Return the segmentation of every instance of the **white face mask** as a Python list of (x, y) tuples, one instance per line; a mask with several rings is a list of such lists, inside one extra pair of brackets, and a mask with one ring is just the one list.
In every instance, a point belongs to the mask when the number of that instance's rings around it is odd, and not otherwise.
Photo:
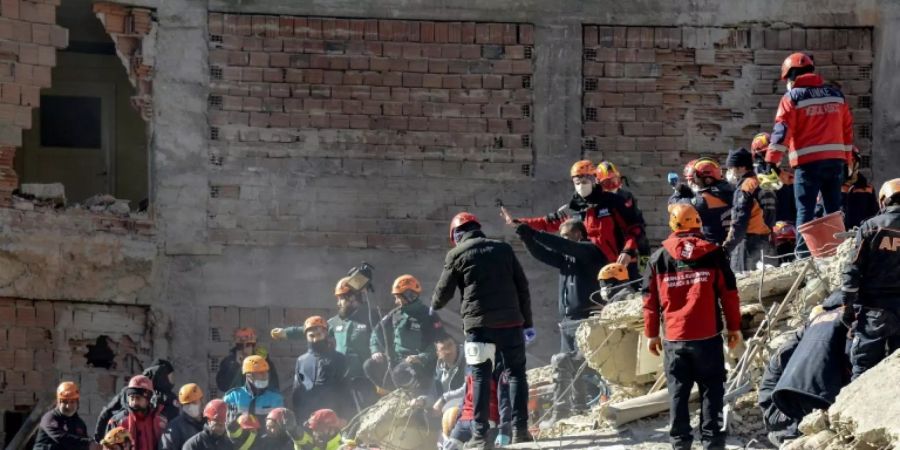
[(612, 294), (611, 292), (611, 288), (607, 286), (604, 286), (600, 288), (600, 295), (603, 300), (607, 302), (609, 302), (610, 298)]
[(794, 84), (794, 81), (790, 81), (790, 80), (786, 82), (786, 87), (787, 91), (789, 91), (793, 88)]
[(575, 187), (576, 192), (582, 197), (585, 198), (590, 195), (593, 189), (593, 184), (589, 183), (585, 183), (581, 184), (576, 184)]
[(189, 416), (195, 419), (201, 417), (201, 406), (198, 404), (188, 404), (182, 406), (182, 410)]
[(729, 183), (733, 185), (737, 185), (740, 179), (740, 178), (735, 172), (733, 169), (728, 169), (726, 173), (726, 179)]
[(264, 380), (254, 380), (252, 383), (253, 386), (258, 389), (264, 389), (268, 387), (269, 381), (268, 379)]

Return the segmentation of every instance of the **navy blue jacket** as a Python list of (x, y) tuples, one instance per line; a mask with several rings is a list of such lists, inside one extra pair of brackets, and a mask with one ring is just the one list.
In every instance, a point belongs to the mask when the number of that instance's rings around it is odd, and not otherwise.
[(669, 199), (669, 204), (684, 203), (694, 206), (700, 216), (702, 225), (701, 231), (705, 239), (720, 245), (724, 242), (731, 224), (732, 208), (734, 197), (734, 187), (725, 181), (720, 181), (713, 185), (702, 189), (696, 194), (688, 190), (684, 192), (675, 191)]
[(900, 312), (900, 278), (897, 274), (897, 267), (900, 267), (900, 206), (889, 206), (880, 214), (864, 222), (857, 231), (856, 237), (857, 243), (856, 256), (852, 262), (846, 266), (842, 275), (842, 284), (843, 304), (882, 308), (890, 310), (896, 314)]

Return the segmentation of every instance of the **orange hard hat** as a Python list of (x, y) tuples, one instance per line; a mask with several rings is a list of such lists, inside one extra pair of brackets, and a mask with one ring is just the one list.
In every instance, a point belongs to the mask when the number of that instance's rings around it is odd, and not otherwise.
[(900, 178), (895, 178), (884, 182), (879, 191), (879, 203), (882, 207), (886, 206), (887, 202), (900, 193)]
[(814, 67), (814, 62), (810, 56), (802, 52), (798, 52), (790, 55), (783, 61), (781, 69), (781, 79), (784, 80), (788, 78), (790, 70), (808, 67)]
[(421, 294), (422, 290), (420, 283), (413, 275), (405, 274), (396, 279), (393, 284), (391, 293), (394, 295), (399, 295), (411, 290), (417, 294)]
[(203, 417), (212, 421), (220, 423), (226, 421), (227, 411), (227, 404), (221, 399), (213, 399), (205, 405), (203, 412)]
[(598, 281), (605, 281), (614, 279), (618, 281), (625, 282), (629, 280), (627, 268), (623, 264), (617, 263), (611, 263), (604, 266), (598, 273)]
[(238, 328), (234, 333), (234, 339), (236, 343), (257, 343), (257, 336), (256, 332), (253, 328), (247, 327), (242, 328)]
[(182, 405), (192, 403), (202, 399), (204, 394), (201, 388), (197, 384), (193, 383), (189, 383), (181, 387), (178, 393), (178, 400)]
[(716, 180), (722, 180), (722, 172), (719, 163), (711, 158), (705, 157), (695, 160), (693, 167), (694, 177), (705, 178), (710, 177)]
[(315, 315), (307, 318), (304, 323), (304, 329), (309, 330), (312, 328), (323, 328), (327, 331), (328, 327), (326, 320), (321, 316)]
[(252, 355), (247, 357), (243, 360), (242, 367), (242, 374), (253, 373), (258, 373), (267, 372), (270, 370), (269, 365), (265, 358), (261, 356), (257, 355)]
[(311, 414), (308, 423), (310, 431), (323, 430), (327, 429), (334, 430), (343, 427), (343, 422), (332, 409), (320, 409)]
[(59, 384), (56, 391), (56, 396), (57, 400), (80, 400), (80, 392), (78, 387), (76, 383), (70, 381), (66, 381)]
[(340, 279), (337, 283), (335, 287), (334, 295), (337, 297), (343, 296), (352, 292), (352, 288), (349, 282), (352, 277), (344, 277)]
[(582, 160), (573, 164), (570, 169), (570, 177), (586, 176), (595, 175), (596, 168), (592, 162), (588, 160)]
[(466, 212), (461, 212), (454, 216), (451, 222), (450, 227), (449, 233), (451, 244), (455, 245), (455, 242), (453, 240), (453, 233), (455, 229), (469, 223), (473, 223), (480, 224), (476, 216), (470, 213)]
[(121, 445), (127, 442), (131, 442), (132, 440), (130, 433), (125, 428), (121, 427), (116, 427), (108, 431), (100, 443), (101, 445), (106, 446)]
[(701, 228), (701, 221), (697, 210), (691, 205), (683, 203), (677, 203), (669, 205), (669, 226), (673, 232), (681, 232), (695, 230)]
[(260, 423), (256, 416), (252, 414), (248, 413), (244, 413), (238, 417), (237, 422), (241, 429), (246, 430), (258, 430), (260, 427)]
[(771, 135), (766, 132), (760, 132), (755, 135), (752, 140), (751, 145), (751, 153), (754, 155), (761, 154), (765, 154), (767, 150), (771, 140)]

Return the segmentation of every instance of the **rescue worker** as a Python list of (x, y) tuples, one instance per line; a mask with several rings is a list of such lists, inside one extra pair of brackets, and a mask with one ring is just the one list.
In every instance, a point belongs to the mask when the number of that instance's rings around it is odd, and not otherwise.
[(104, 437), (100, 441), (103, 450), (131, 450), (133, 447), (133, 441), (131, 436), (127, 430), (120, 427), (116, 427), (106, 433)]
[(554, 397), (553, 415), (550, 422), (555, 422), (572, 414), (582, 414), (586, 409), (586, 386), (582, 379), (577, 380), (572, 389), (568, 389), (574, 378), (575, 373), (583, 361), (583, 356), (575, 344), (575, 333), (582, 320), (586, 319), (595, 306), (590, 300), (590, 295), (599, 289), (597, 274), (607, 261), (602, 252), (587, 239), (587, 232), (582, 222), (576, 219), (569, 219), (560, 226), (560, 237), (548, 233), (536, 231), (526, 224), (519, 224), (516, 228), (517, 233), (531, 255), (540, 261), (559, 270), (558, 302), (560, 337), (560, 351), (551, 358), (556, 389)]
[(159, 450), (180, 450), (188, 439), (203, 430), (203, 418), (202, 414), (203, 400), (204, 393), (197, 384), (190, 383), (181, 387), (178, 394), (178, 401), (181, 406), (181, 413), (175, 418), (169, 422), (160, 440)]
[(569, 171), (575, 190), (571, 200), (557, 211), (543, 217), (529, 218), (513, 218), (505, 208), (501, 208), (501, 214), (508, 225), (524, 223), (537, 230), (552, 233), (557, 232), (561, 224), (569, 218), (579, 218), (587, 229), (588, 239), (600, 248), (609, 262), (615, 260), (627, 266), (638, 257), (638, 247), (643, 234), (644, 223), (635, 214), (633, 209), (627, 207), (623, 197), (597, 188), (596, 168), (589, 160), (583, 160), (575, 163)]
[(627, 270), (623, 265), (616, 263), (610, 263), (601, 268), (597, 275), (599, 290), (590, 296), (593, 303), (600, 305), (601, 309), (608, 304), (624, 300), (631, 295), (637, 292), (639, 285), (629, 280)]
[(305, 425), (306, 430), (301, 438), (295, 441), (295, 448), (301, 450), (338, 450), (342, 444), (342, 440), (340, 432), (344, 425), (344, 421), (333, 411), (329, 409), (320, 409), (311, 414)]
[(270, 367), (266, 359), (258, 355), (252, 355), (245, 358), (242, 364), (242, 372), (245, 378), (244, 387), (234, 388), (227, 392), (223, 398), (230, 412), (235, 416), (247, 412), (251, 413), (261, 420), (273, 409), (284, 405), (283, 397), (280, 392), (269, 386)]
[(844, 224), (846, 231), (859, 226), (866, 220), (875, 216), (879, 211), (878, 200), (873, 187), (864, 175), (859, 172), (861, 157), (859, 149), (853, 145), (852, 158), (849, 169), (849, 178), (841, 185), (842, 201), (842, 210), (844, 214)]
[[(363, 363), (371, 357), (371, 351), (369, 346), (372, 327), (379, 322), (377, 315), (362, 296), (362, 292), (353, 288), (350, 283), (350, 277), (344, 277), (337, 282), (334, 293), (337, 300), (337, 314), (328, 319), (328, 332), (335, 344), (335, 350), (346, 357), (348, 372), (348, 381), (359, 407), (363, 408), (373, 403), (376, 399), (374, 386), (363, 371)], [(284, 339), (297, 340), (306, 338), (304, 329), (301, 325), (296, 327), (278, 328), (273, 329), (271, 335), (275, 340)]]
[(729, 152), (726, 164), (728, 168), (727, 178), (735, 187), (731, 218), (731, 225), (722, 247), (730, 256), (732, 269), (735, 273), (755, 270), (758, 262), (763, 262), (762, 255), (771, 256), (773, 252), (770, 240), (771, 226), (774, 226), (774, 215), (775, 201), (772, 193), (763, 191), (752, 167), (751, 154), (743, 147)]
[[(178, 416), (180, 409), (177, 403), (177, 396), (172, 392), (174, 380), (174, 368), (168, 360), (159, 359), (143, 370), (142, 375), (150, 379), (154, 387), (154, 391), (151, 401), (151, 409), (162, 406), (162, 412), (168, 421)], [(101, 411), (95, 426), (94, 439), (98, 443), (107, 433), (110, 419), (119, 412), (126, 409), (127, 399), (127, 387), (124, 387)]]
[[(395, 308), (382, 318), (372, 333), (370, 340), (371, 358), (363, 364), (364, 371), (373, 384), (383, 389), (388, 389), (392, 386), (409, 388), (415, 391), (425, 389), (430, 385), (428, 381), (433, 372), (435, 361), (435, 350), (433, 344), (437, 337), (443, 334), (443, 325), (439, 317), (435, 314), (420, 300), (421, 286), (416, 278), (409, 274), (398, 277), (393, 283), (391, 292), (394, 297)], [(389, 377), (391, 384), (387, 383)]]
[(629, 275), (631, 279), (635, 280), (640, 278), (640, 267), (644, 266), (649, 258), (650, 250), (650, 245), (644, 228), (645, 222), (643, 214), (641, 210), (638, 206), (637, 200), (631, 191), (623, 187), (623, 178), (617, 168), (612, 162), (606, 161), (602, 161), (597, 164), (596, 171), (597, 182), (605, 192), (610, 192), (619, 195), (624, 201), (624, 206), (631, 210), (631, 214), (636, 218), (638, 223), (641, 228), (640, 235), (637, 242), (639, 259), (638, 261), (633, 261), (628, 265)]
[[(776, 203), (776, 221), (784, 221), (793, 224), (796, 219), (796, 213), (797, 209), (794, 195), (794, 171), (790, 168), (777, 168), (774, 173), (776, 177), (775, 191)], [(751, 151), (754, 163), (754, 171), (758, 174), (763, 174), (772, 175), (769, 168), (769, 164), (765, 159), (771, 139), (770, 133), (761, 132), (755, 135), (751, 143)], [(764, 188), (768, 187), (761, 183)]]
[[(253, 414), (243, 413), (235, 420), (228, 422), (227, 427), (227, 434), (233, 445), (236, 450), (254, 450), (258, 449), (275, 450), (263, 447), (262, 440), (260, 433), (260, 422)], [(292, 444), (289, 450), (293, 450)], [(279, 408), (272, 410), (276, 412)]]
[(56, 391), (56, 406), (42, 416), (35, 440), (33, 450), (89, 450), (91, 441), (88, 436), (86, 425), (78, 414), (80, 399), (80, 392), (78, 387), (74, 382), (66, 381), (59, 384)]
[(879, 192), (880, 214), (863, 222), (856, 233), (856, 255), (852, 262), (846, 265), (843, 272), (841, 289), (846, 323), (853, 323), (853, 336), (850, 352), (852, 367), (852, 378), (855, 379), (900, 347), (900, 268), (900, 199), (900, 177), (884, 182)]
[(487, 439), (490, 384), (495, 360), (509, 372), (511, 404), (513, 422), (512, 443), (534, 441), (528, 430), (528, 387), (525, 372), (525, 343), (533, 340), (536, 336), (533, 325), (527, 278), (511, 246), (504, 242), (486, 238), (476, 217), (463, 211), (454, 217), (450, 226), (450, 240), (454, 247), (447, 254), (442, 272), (433, 295), (432, 308), (439, 311), (455, 296), (457, 289), (461, 292), (461, 314), (466, 335), (465, 353), (466, 361), (473, 373), (474, 423), (472, 447), (492, 448), (494, 443)]
[[(853, 119), (843, 94), (838, 87), (826, 84), (821, 76), (816, 74), (813, 59), (805, 53), (793, 53), (786, 58), (781, 67), (781, 79), (787, 82), (787, 91), (781, 99), (775, 118), (775, 123), (765, 160), (770, 171), (778, 168), (784, 153), (788, 153), (790, 167), (794, 169), (794, 189), (797, 212), (795, 223), (798, 227), (814, 218), (817, 196), (821, 193), (826, 214), (839, 211), (841, 187), (847, 176), (847, 166), (852, 159), (851, 150), (853, 143)], [(806, 253), (807, 249), (801, 234), (797, 241), (797, 251)]]
[(731, 213), (734, 196), (734, 187), (723, 179), (721, 168), (717, 161), (711, 158), (703, 157), (691, 161), (686, 165), (683, 172), (685, 182), (675, 187), (675, 191), (669, 199), (669, 204), (682, 203), (690, 204), (698, 211), (703, 225), (702, 230), (705, 239), (720, 245), (725, 241), (731, 222)]
[[(721, 333), (721, 313), (725, 316), (728, 348), (734, 348), (741, 339), (741, 315), (735, 277), (728, 266), (726, 256), (722, 249), (702, 237), (700, 216), (692, 206), (684, 204), (670, 205), (669, 223), (672, 233), (652, 256), (645, 276), (643, 292), (644, 330), (650, 352), (655, 355), (665, 352), (664, 365), (670, 398), (670, 439), (674, 449), (690, 449), (693, 438), (690, 422), (689, 398), (692, 387), (697, 382), (701, 396), (700, 434), (704, 449), (725, 449), (725, 433), (722, 429), (720, 417), (723, 408), (724, 384), (726, 376)], [(660, 339), (660, 319), (665, 325), (665, 342)]]
[(345, 356), (335, 351), (333, 342), (328, 337), (328, 325), (321, 316), (310, 316), (304, 323), (304, 327), (307, 338), (308, 348), (307, 352), (297, 358), (295, 369), (292, 397), (293, 410), (304, 416), (324, 405), (330, 407), (350, 411), (352, 399), (348, 399), (345, 392), (348, 369)]
[(791, 262), (795, 260), (794, 250), (796, 246), (796, 228), (790, 222), (778, 221), (773, 228), (772, 232), (775, 249), (775, 253), (779, 256), (778, 263), (783, 264)]
[[(246, 327), (237, 329), (234, 333), (234, 346), (220, 363), (216, 376), (216, 384), (220, 392), (227, 392), (232, 389), (241, 387), (245, 383), (242, 371), (242, 362), (248, 357), (253, 355), (262, 356), (270, 367), (274, 367), (268, 356), (268, 350), (258, 345), (257, 332), (252, 328)], [(276, 391), (280, 388), (277, 371), (271, 370), (269, 374), (269, 386)]]
[(431, 409), (436, 415), (440, 415), (448, 408), (461, 405), (465, 391), (465, 377), (466, 371), (465, 360), (462, 350), (452, 336), (445, 334), (435, 342), (437, 361), (431, 390), (428, 395), (423, 395), (413, 400), (412, 406), (422, 408), (428, 402)]
[(167, 424), (166, 418), (162, 415), (163, 405), (153, 406), (151, 400), (154, 390), (152, 382), (149, 378), (143, 375), (137, 375), (131, 378), (126, 389), (127, 402), (126, 409), (118, 412), (110, 419), (107, 432), (117, 427), (125, 428), (133, 440), (133, 449), (138, 450), (156, 450), (163, 432)]
[(234, 446), (227, 436), (227, 418), (229, 406), (222, 399), (213, 399), (204, 406), (203, 416), (206, 420), (202, 431), (190, 438), (183, 446), (183, 450), (235, 450)]

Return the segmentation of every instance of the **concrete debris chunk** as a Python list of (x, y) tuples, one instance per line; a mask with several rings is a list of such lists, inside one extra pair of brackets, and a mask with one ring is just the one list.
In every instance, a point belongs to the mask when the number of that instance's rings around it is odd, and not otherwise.
[(16, 203), (32, 203), (33, 207), (17, 206), (17, 209), (34, 209), (34, 207), (44, 207), (59, 208), (64, 207), (66, 203), (65, 188), (63, 184), (59, 183), (23, 183), (15, 194), (15, 199)]

